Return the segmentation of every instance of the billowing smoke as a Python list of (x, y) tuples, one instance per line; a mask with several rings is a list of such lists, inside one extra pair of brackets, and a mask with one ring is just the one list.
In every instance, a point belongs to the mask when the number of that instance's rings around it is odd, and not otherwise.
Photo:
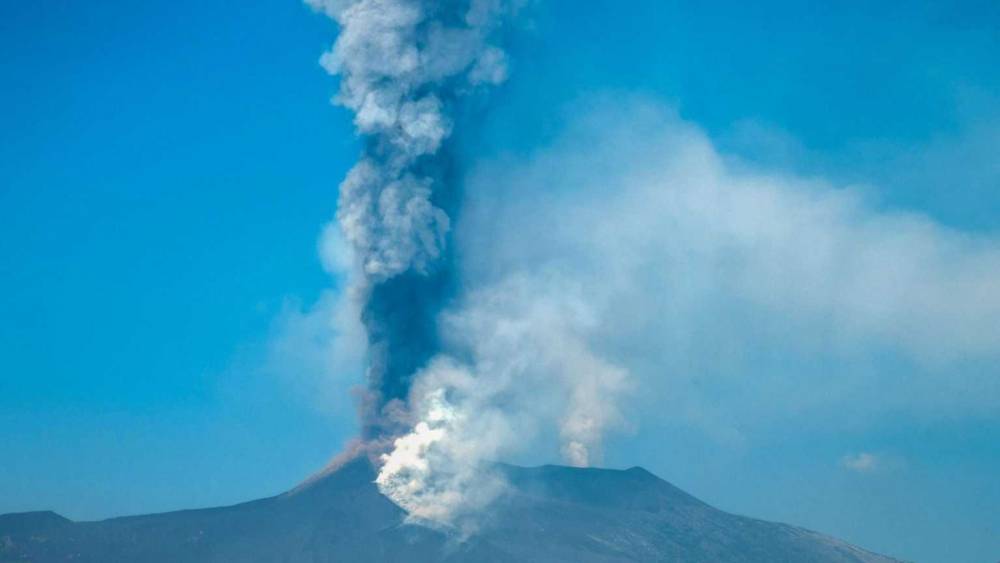
[(497, 287), (460, 293), (448, 240), (461, 194), (453, 141), (462, 99), (507, 79), (506, 54), (493, 43), (501, 22), (516, 11), (515, 0), (306, 0), (338, 22), (341, 34), (321, 64), (342, 81), (336, 103), (350, 109), (364, 144), (363, 154), (341, 185), (337, 216), (340, 234), (353, 250), (352, 295), (359, 304), (368, 342), (367, 392), (363, 409), (363, 439), (388, 446), (377, 481), (380, 490), (408, 511), (413, 521), (472, 532), (479, 513), (503, 491), (503, 478), (488, 464), (527, 443), (526, 438), (556, 427), (566, 461), (585, 466), (599, 453), (603, 430), (620, 418), (610, 399), (624, 387), (624, 372), (588, 352), (584, 337), (591, 321), (583, 304), (561, 288), (549, 295), (526, 295), (526, 284), (509, 281)]
[[(465, 163), (456, 161), (462, 101), (506, 79), (506, 57), (492, 39), (513, 8), (501, 0), (309, 0), (341, 23), (340, 37), (322, 63), (342, 80), (337, 102), (352, 111), (364, 144), (363, 156), (342, 183), (336, 236), (324, 241), (331, 267), (350, 265), (349, 306), (337, 305), (338, 319), (360, 317), (368, 347), (368, 383), (363, 415), (365, 451), (377, 453), (379, 489), (409, 513), (412, 521), (472, 534), (506, 483), (492, 462), (557, 450), (570, 465), (599, 463), (605, 433), (623, 423), (621, 411), (665, 423), (636, 433), (662, 445), (664, 428), (696, 428), (712, 441), (740, 446), (763, 427), (792, 427), (807, 410), (839, 427), (907, 408), (914, 413), (996, 411), (1000, 305), (1000, 246), (995, 237), (959, 232), (916, 214), (885, 211), (867, 201), (860, 190), (751, 167), (718, 151), (706, 134), (657, 104), (616, 96), (611, 102), (589, 103), (555, 146), (523, 160)], [(621, 401), (633, 385), (643, 388), (622, 408)]]
[(558, 444), (565, 462), (583, 467), (600, 458), (602, 437), (607, 429), (622, 422), (615, 398), (628, 388), (625, 371), (593, 353), (589, 340), (598, 328), (597, 317), (571, 280), (558, 276), (512, 275), (500, 282), (468, 293), (459, 304), (443, 314), (441, 329), (448, 354), (439, 354), (416, 378), (410, 400), (412, 431), (396, 440), (394, 450), (387, 455), (377, 482), (384, 493), (408, 510), (414, 521), (455, 526), (463, 533), (475, 532), (481, 511), (503, 491), (503, 479), (487, 462), (520, 454), (530, 445), (550, 439)]
[(399, 431), (397, 415), (409, 393), (412, 377), (438, 350), (436, 316), (454, 289), (447, 240), (459, 194), (453, 150), (449, 147), (460, 97), (506, 80), (506, 56), (490, 41), (503, 17), (512, 9), (505, 0), (306, 0), (311, 6), (326, 13), (340, 25), (340, 33), (332, 49), (320, 61), (327, 71), (340, 77), (340, 92), (334, 101), (353, 112), (355, 127), (364, 140), (363, 155), (341, 184), (337, 218), (342, 234), (355, 252), (356, 267), (353, 291), (360, 302), (369, 345), (368, 390), (363, 423), (365, 438), (388, 437)]

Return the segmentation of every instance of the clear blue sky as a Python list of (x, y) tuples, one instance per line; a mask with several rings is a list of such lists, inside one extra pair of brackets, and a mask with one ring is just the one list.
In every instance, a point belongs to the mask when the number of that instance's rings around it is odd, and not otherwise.
[[(215, 0), (6, 2), (0, 10), (0, 351), (0, 512), (47, 508), (78, 519), (234, 502), (281, 492), (323, 464), (355, 430), (349, 399), (318, 404), (294, 385), (261, 369), (281, 311), (314, 302), (332, 283), (317, 258), (316, 240), (335, 209), (337, 185), (358, 151), (347, 114), (326, 102), (337, 86), (316, 64), (336, 33), (331, 23), (293, 0), (262, 0), (236, 5)], [(1000, 4), (993, 2), (741, 2), (605, 1), (543, 0), (531, 10), (531, 25), (512, 34), (512, 80), (498, 92), (477, 151), (526, 153), (557, 136), (563, 109), (586, 93), (637, 92), (676, 107), (723, 149), (768, 166), (873, 186), (880, 207), (916, 211), (957, 230), (989, 235), (1000, 232)], [(813, 527), (895, 555), (929, 561), (988, 561), (1000, 557), (996, 523), (1000, 497), (1000, 412), (972, 416), (896, 417), (847, 432), (776, 432), (748, 451), (725, 453), (673, 428), (618, 441), (607, 453), (612, 466), (640, 464), (724, 509)], [(896, 472), (858, 476), (835, 462), (859, 442), (902, 459)], [(977, 368), (998, 378), (996, 362)]]

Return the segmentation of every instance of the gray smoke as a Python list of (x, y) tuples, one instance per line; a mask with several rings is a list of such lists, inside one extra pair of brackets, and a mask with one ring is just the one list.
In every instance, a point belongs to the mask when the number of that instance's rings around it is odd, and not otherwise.
[(391, 436), (401, 431), (395, 414), (408, 396), (414, 374), (439, 350), (436, 318), (454, 290), (447, 237), (460, 196), (454, 151), (449, 145), (462, 97), (506, 80), (506, 55), (491, 42), (501, 20), (512, 10), (508, 0), (307, 0), (308, 4), (335, 20), (340, 26), (339, 37), (320, 62), (329, 73), (340, 77), (340, 91), (333, 101), (354, 113), (354, 123), (365, 144), (362, 156), (341, 185), (337, 219), (343, 236), (354, 250), (353, 294), (360, 303), (369, 346), (368, 391), (363, 417), (365, 438), (373, 439)]

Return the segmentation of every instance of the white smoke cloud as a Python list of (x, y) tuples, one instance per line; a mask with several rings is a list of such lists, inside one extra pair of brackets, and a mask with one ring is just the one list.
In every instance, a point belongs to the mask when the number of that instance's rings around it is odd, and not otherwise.
[(383, 463), (376, 481), (381, 491), (408, 512), (410, 521), (432, 526), (458, 530), (467, 535), (474, 532), (479, 522), (479, 513), (502, 492), (505, 485), (502, 477), (484, 463), (499, 456), (502, 449), (516, 440), (508, 415), (488, 403), (477, 388), (479, 382), (470, 370), (448, 358), (439, 358), (429, 366), (412, 392), (413, 400), (411, 407), (417, 421), (410, 433), (396, 439), (393, 450), (383, 456)]
[(395, 449), (387, 455), (378, 481), (384, 493), (409, 511), (414, 520), (456, 527), (467, 533), (476, 527), (481, 511), (504, 490), (502, 479), (487, 463), (528, 451), (553, 433), (566, 463), (583, 467), (600, 460), (602, 441), (609, 430), (624, 424), (616, 399), (629, 389), (626, 371), (595, 355), (588, 341), (596, 327), (594, 314), (580, 296), (574, 293), (572, 279), (513, 276), (497, 286), (474, 291), (460, 307), (446, 314), (444, 325), (450, 351), (468, 362), (442, 355), (418, 375), (409, 399), (415, 422), (413, 432), (396, 440)]
[(595, 315), (592, 353), (627, 369), (641, 392), (626, 409), (640, 419), (688, 425), (722, 441), (743, 441), (763, 427), (786, 426), (807, 412), (812, 423), (857, 426), (884, 414), (906, 412), (914, 416), (994, 411), (1000, 404), (1000, 330), (1000, 240), (991, 235), (960, 232), (919, 213), (883, 210), (866, 196), (873, 188), (842, 186), (779, 171), (764, 171), (720, 154), (702, 131), (656, 103), (620, 98), (588, 103), (556, 144), (528, 158), (484, 164), (472, 177), (456, 238), (461, 248), (465, 283), (471, 287), (489, 286), (517, 271), (553, 271), (572, 282)]

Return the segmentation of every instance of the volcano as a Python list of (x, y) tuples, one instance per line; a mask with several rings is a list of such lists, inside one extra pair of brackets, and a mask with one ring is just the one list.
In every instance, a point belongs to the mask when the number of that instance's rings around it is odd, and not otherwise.
[(672, 561), (726, 563), (774, 562), (885, 563), (896, 561), (806, 529), (729, 514), (710, 506), (638, 467), (622, 471), (545, 466), (534, 468), (499, 466), (510, 484), (509, 490), (483, 517), (480, 531), (463, 541), (442, 532), (405, 522), (405, 512), (377, 491), (374, 466), (362, 456), (286, 494), (233, 506), (111, 519), (97, 522), (73, 522), (50, 511), (0, 515), (0, 562), (39, 563), (299, 563), (366, 562), (555, 562), (592, 563)]

